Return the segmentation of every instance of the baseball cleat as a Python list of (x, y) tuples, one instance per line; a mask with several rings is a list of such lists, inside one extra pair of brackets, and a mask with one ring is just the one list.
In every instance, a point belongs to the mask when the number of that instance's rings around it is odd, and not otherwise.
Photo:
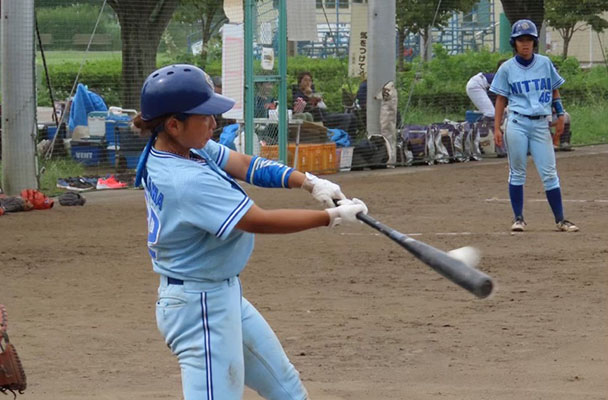
[(516, 232), (522, 232), (525, 230), (525, 226), (527, 225), (523, 218), (524, 217), (517, 217), (511, 227), (511, 231)]
[(578, 232), (579, 228), (573, 223), (565, 219), (557, 223), (557, 228), (559, 231), (570, 232)]

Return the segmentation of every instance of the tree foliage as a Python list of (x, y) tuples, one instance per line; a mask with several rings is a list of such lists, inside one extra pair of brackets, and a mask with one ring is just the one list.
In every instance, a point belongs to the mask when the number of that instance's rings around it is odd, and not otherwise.
[(135, 1), (117, 0), (108, 0), (107, 2), (116, 13), (121, 27), (122, 53), (122, 103), (125, 108), (139, 109), (139, 94), (145, 78), (156, 69), (156, 59), (157, 51), (162, 35), (171, 19), (179, 3), (179, 0), (139, 0)]
[(462, 12), (470, 11), (477, 0), (445, 0), (440, 2), (436, 1), (422, 0), (396, 0), (396, 22), (398, 31), (399, 55), (399, 70), (403, 70), (403, 43), (406, 37), (410, 34), (419, 34), (423, 36), (425, 43), (429, 40), (430, 28), (442, 28), (446, 26), (453, 11)]
[(174, 20), (186, 23), (199, 23), (201, 28), (203, 45), (200, 64), (204, 67), (206, 65), (208, 49), (208, 45), (212, 37), (218, 34), (220, 27), (228, 21), (223, 10), (223, 1), (213, 0), (181, 0), (181, 3), (174, 16)]
[(575, 32), (581, 30), (590, 28), (597, 32), (601, 32), (608, 27), (608, 21), (601, 16), (601, 12), (608, 11), (608, 1), (604, 0), (546, 0), (545, 18), (548, 22), (548, 25), (556, 29), (564, 41), (562, 56), (565, 60), (568, 54), (569, 44)]

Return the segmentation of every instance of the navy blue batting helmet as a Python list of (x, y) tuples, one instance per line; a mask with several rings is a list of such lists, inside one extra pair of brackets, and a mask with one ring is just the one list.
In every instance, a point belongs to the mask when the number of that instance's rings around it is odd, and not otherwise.
[(529, 36), (533, 37), (534, 41), (537, 42), (538, 40), (538, 33), (536, 25), (530, 20), (526, 19), (522, 19), (515, 22), (512, 27), (512, 32), (510, 38), (510, 42), (511, 46), (515, 46), (515, 41), (517, 37), (525, 36)]
[(201, 69), (195, 66), (186, 64), (178, 64), (163, 67), (150, 74), (144, 83), (141, 93), (141, 115), (143, 120), (148, 121), (168, 114), (184, 114), (213, 115), (223, 113), (231, 109), (236, 102), (232, 99), (215, 93), (213, 82), (209, 76)]

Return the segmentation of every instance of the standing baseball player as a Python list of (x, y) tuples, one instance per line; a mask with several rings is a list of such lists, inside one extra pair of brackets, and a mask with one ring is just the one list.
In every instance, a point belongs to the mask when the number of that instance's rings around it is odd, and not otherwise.
[[(241, 400), (245, 384), (267, 399), (307, 399), (307, 393), (294, 366), (289, 361), (277, 337), (261, 315), (243, 296), (239, 277), (253, 249), (254, 233), (290, 233), (323, 226), (334, 226), (342, 222), (355, 222), (357, 212), (368, 213), (365, 204), (357, 199), (347, 200), (337, 184), (308, 174), (303, 174), (277, 162), (238, 153), (210, 140), (216, 124), (213, 116), (228, 111), (234, 104), (234, 100), (215, 93), (210, 79), (204, 71), (194, 66), (181, 64), (164, 67), (152, 73), (144, 83), (141, 94), (141, 112), (133, 121), (135, 126), (151, 136), (138, 164), (136, 184), (143, 183), (148, 215), (148, 247), (154, 271), (161, 276), (156, 309), (157, 326), (181, 366), (183, 395), (187, 399)], [(324, 210), (283, 209), (268, 211), (255, 205), (235, 179), (259, 186), (273, 188), (303, 188), (331, 208)], [(339, 199), (339, 207), (333, 207), (333, 199)]]
[(523, 188), (526, 179), (527, 153), (531, 154), (543, 183), (547, 199), (554, 215), (558, 231), (575, 232), (579, 230), (577, 226), (564, 218), (562, 199), (552, 140), (548, 125), (553, 107), (557, 113), (556, 135), (561, 135), (564, 129), (564, 111), (558, 88), (564, 83), (564, 79), (559, 75), (549, 58), (534, 53), (538, 40), (537, 28), (532, 21), (523, 18), (512, 25), (511, 44), (517, 54), (501, 65), (492, 82), (490, 90), (497, 94), (495, 113), (494, 137), (497, 145), (502, 145), (503, 137), (500, 125), (505, 107), (508, 101), (508, 111), (506, 131), (504, 136), (509, 164), (509, 193), (514, 216), (511, 231), (524, 231), (526, 225), (523, 213)]

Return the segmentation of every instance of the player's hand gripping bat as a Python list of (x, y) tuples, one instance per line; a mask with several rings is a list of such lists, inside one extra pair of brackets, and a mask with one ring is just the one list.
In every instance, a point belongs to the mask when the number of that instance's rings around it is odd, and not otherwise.
[(362, 213), (358, 213), (357, 219), (386, 235), (420, 260), (451, 281), (457, 284), (480, 298), (485, 298), (491, 294), (494, 286), (491, 278), (487, 275), (464, 262), (449, 255), (445, 252), (420, 241), (414, 239), (388, 226), (383, 224), (372, 217)]

